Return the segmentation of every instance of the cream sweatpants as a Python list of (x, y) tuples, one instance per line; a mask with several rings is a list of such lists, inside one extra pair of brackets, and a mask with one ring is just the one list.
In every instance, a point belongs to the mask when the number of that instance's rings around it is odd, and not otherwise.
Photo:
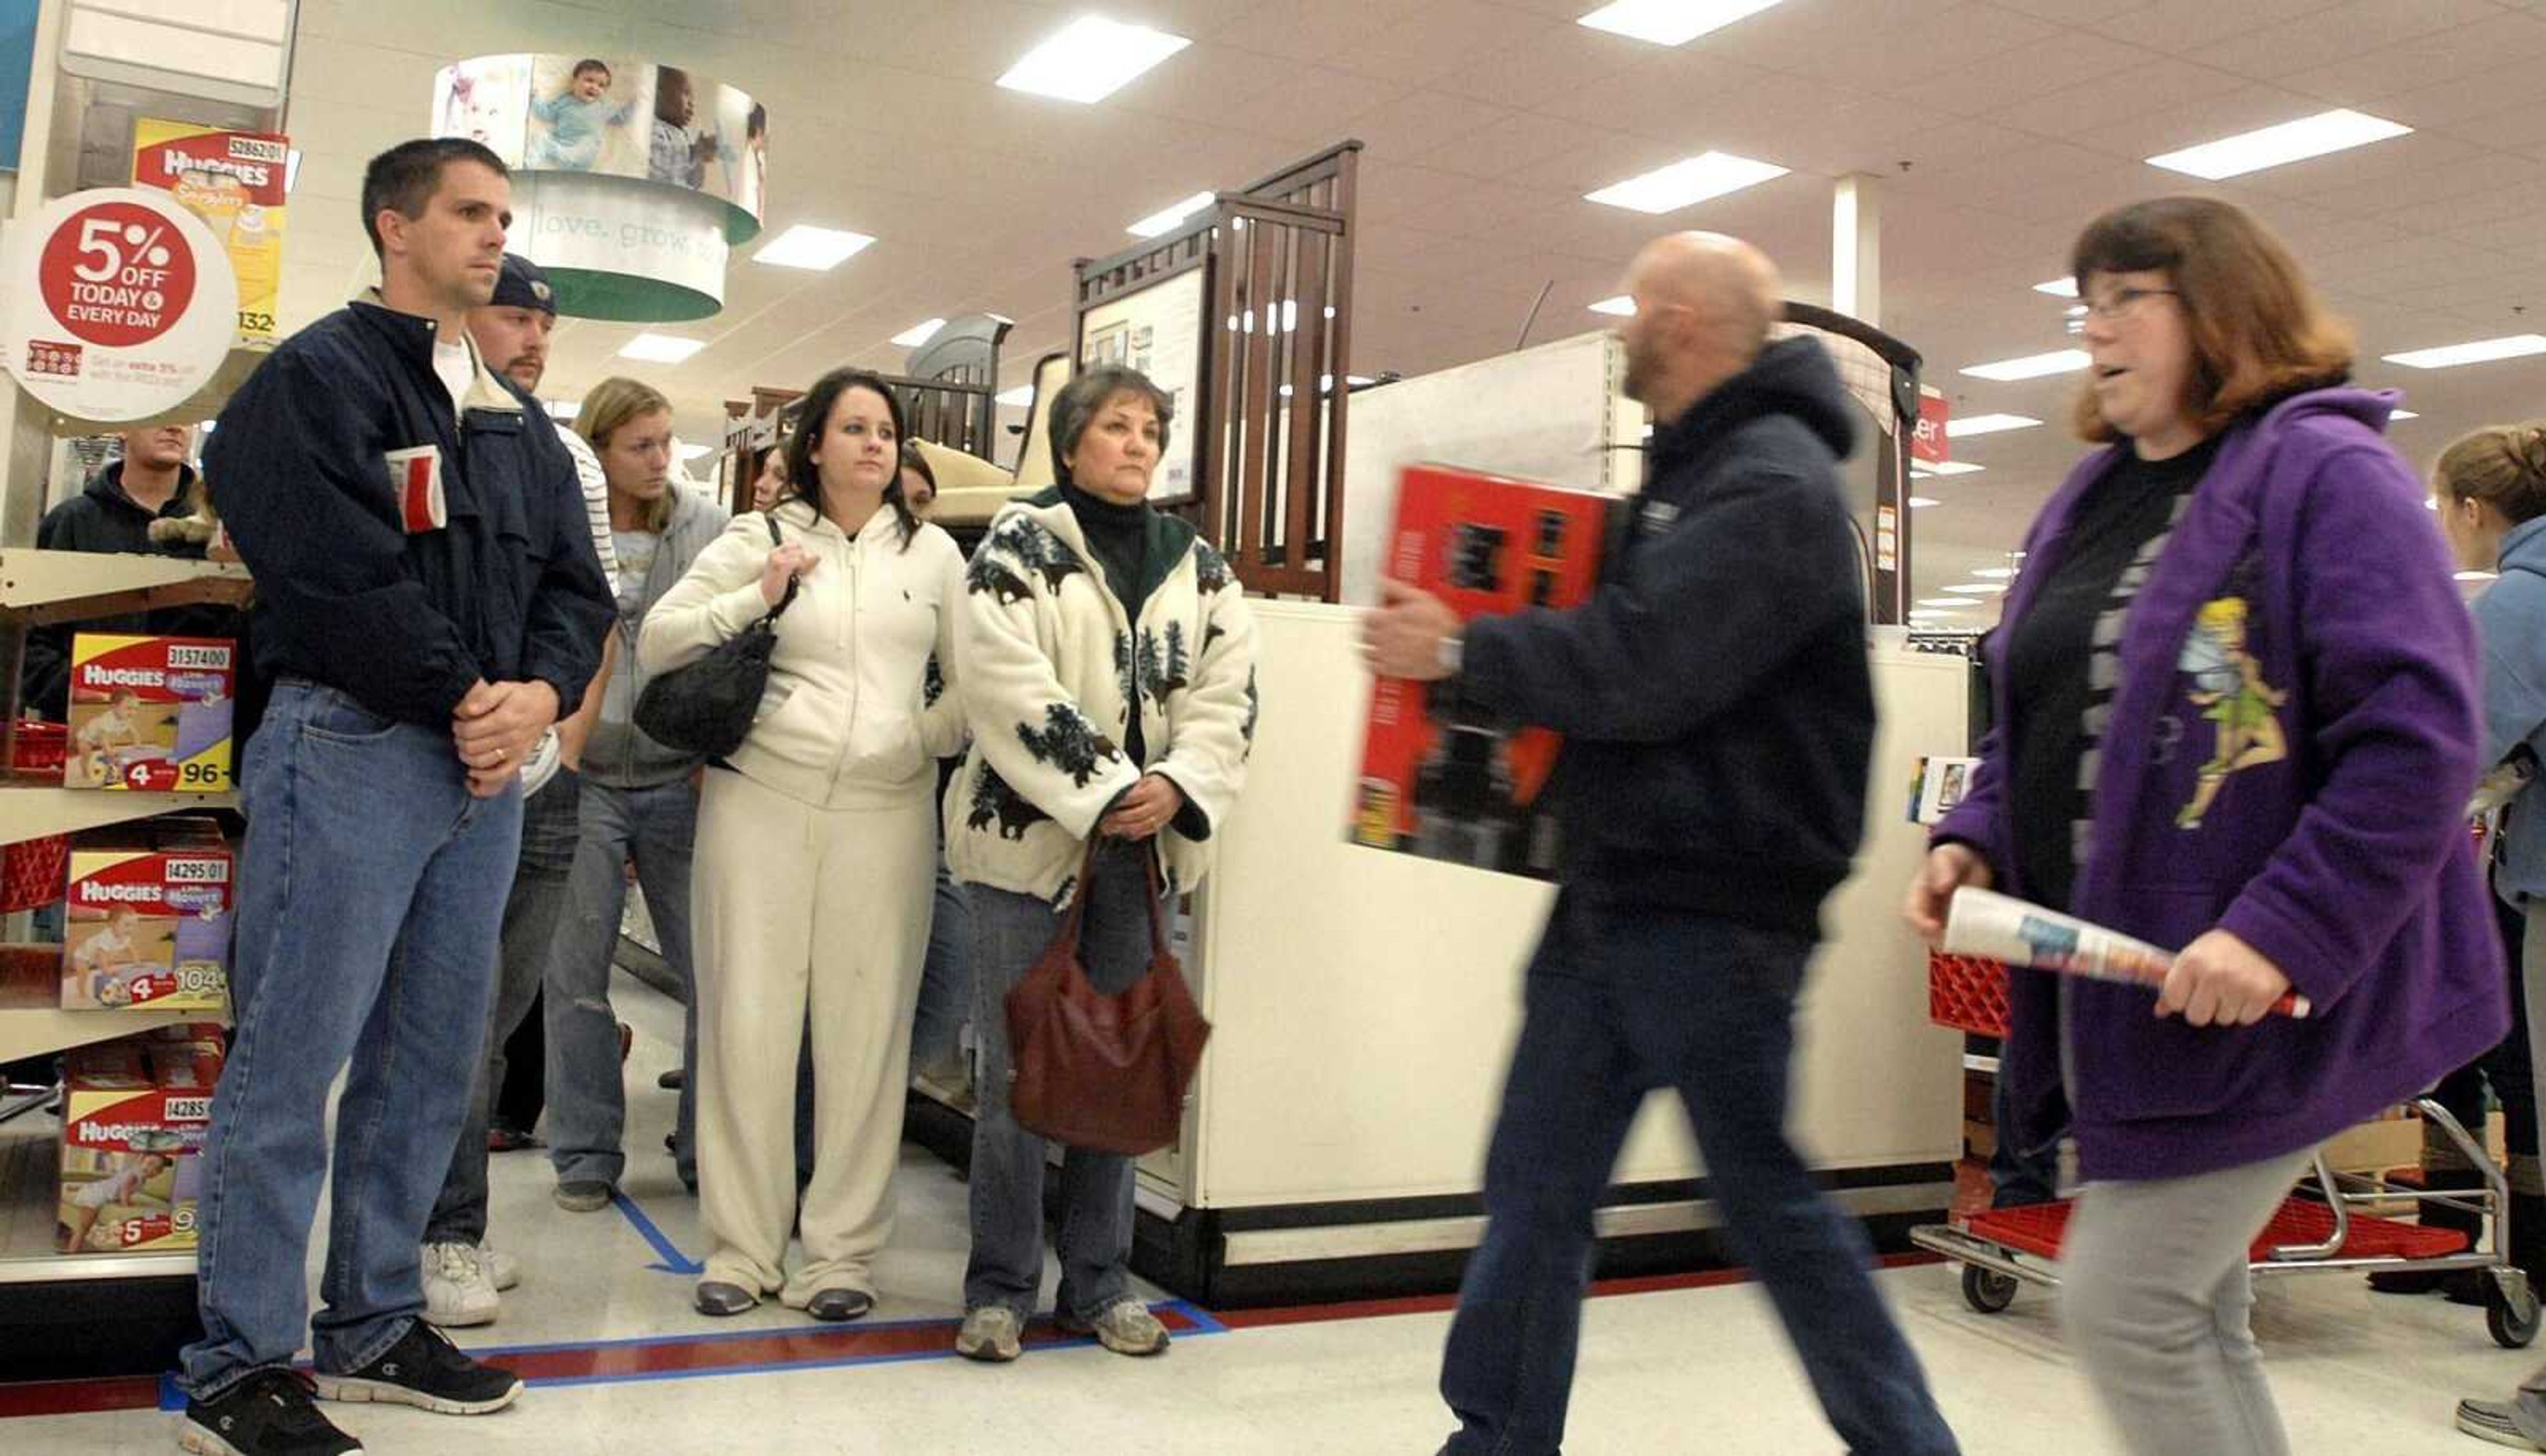
[[(801, 1308), (825, 1289), (873, 1291), (871, 1263), (891, 1233), (891, 1180), (898, 1158), (912, 1019), (933, 906), (936, 809), (926, 792), (891, 807), (824, 810), (788, 797), (737, 772), (710, 769), (701, 802), (692, 899), (699, 1007), (698, 1163), (702, 1214), (714, 1245), (704, 1275)], [(800, 1216), (806, 1263), (790, 1277), (783, 1267), (791, 1225), (798, 1223), (794, 1115), (799, 1049), (809, 1011), (815, 1090), (815, 1162)]]

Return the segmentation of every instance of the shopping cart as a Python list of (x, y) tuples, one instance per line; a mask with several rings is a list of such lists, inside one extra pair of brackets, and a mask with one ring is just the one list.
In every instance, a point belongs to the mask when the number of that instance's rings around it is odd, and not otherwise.
[[(2334, 1270), (2483, 1273), (2487, 1330), (2504, 1348), (2524, 1348), (2538, 1336), (2542, 1321), (2538, 1295), (2508, 1255), (2508, 1199), (2505, 1175), (2477, 1139), (2439, 1103), (2425, 1097), (2415, 1104), (2425, 1122), (2438, 1128), (2485, 1180), (2481, 1189), (2431, 1190), (2379, 1175), (2334, 1172), (2320, 1151), (2313, 1167), (2250, 1246), (2249, 1266), (2255, 1274), (2276, 1275)], [(1912, 1242), (1962, 1263), (1962, 1295), (1975, 1312), (1996, 1315), (2010, 1306), (2020, 1285), (2057, 1286), (2056, 1263), (2073, 1205), (2065, 1201), (1975, 1213), (1955, 1223), (1914, 1228)], [(1930, 954), (1930, 1021), (1967, 1032), (2002, 1038), (2006, 1030), (2006, 970), (1996, 963)], [(2445, 1206), (2488, 1218), (2491, 1238), (2479, 1248), (2461, 1232), (2424, 1226), (2366, 1211), (2406, 1203), (2421, 1208)]]

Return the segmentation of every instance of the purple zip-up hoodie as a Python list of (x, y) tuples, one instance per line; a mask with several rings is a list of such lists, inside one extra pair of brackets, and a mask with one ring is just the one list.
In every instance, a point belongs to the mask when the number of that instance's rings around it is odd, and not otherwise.
[[(2071, 980), (2066, 1081), (2082, 1175), (2099, 1180), (2196, 1175), (2305, 1149), (2420, 1092), (2501, 1040), (2509, 1023), (2502, 953), (2464, 813), (2484, 746), (2474, 633), (2416, 476), (2380, 435), (2397, 395), (2334, 387), (2301, 393), (2230, 431), (2123, 621), (2120, 685), (2102, 729), (2090, 842), (2070, 908), (2084, 918), (2172, 949), (2222, 927), (2264, 954), (2315, 1006), (2308, 1019), (2270, 1017), (2249, 1028), (2198, 1028), (2154, 1014), (2154, 996), (2139, 987)], [(2030, 1142), (2050, 1136), (2050, 1094), (2064, 1082), (2059, 979), (2016, 971), (2002, 1074)], [(1995, 714), (1971, 794), (1935, 836), (1975, 847), (2009, 892), (2023, 895), (2006, 798), (2008, 688), (1995, 670)], [(2019, 621), (2061, 561), (2080, 500), (2107, 472), (2120, 446), (2081, 460), (2032, 528), (2004, 620)]]

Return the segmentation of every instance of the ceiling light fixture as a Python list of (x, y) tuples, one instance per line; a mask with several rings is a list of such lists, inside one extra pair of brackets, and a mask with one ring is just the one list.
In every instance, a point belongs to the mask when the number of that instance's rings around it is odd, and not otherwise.
[(1942, 504), (1939, 500), (1932, 498), (1912, 495), (1907, 499), (1906, 504), (1910, 509), (1918, 510), (1930, 508)]
[(580, 401), (562, 400), (548, 401), (545, 407), (549, 415), (554, 420), (569, 421), (579, 415)]
[(2150, 165), (2210, 180), (2221, 180), (2408, 134), (2415, 128), (2344, 108), (2147, 158)]
[(2033, 291), (2065, 299), (2076, 299), (2079, 297), (2079, 285), (2075, 277), (2062, 277), (2033, 285)]
[(1131, 224), (1127, 229), (1131, 234), (1146, 238), (1156, 237), (1174, 229), (1195, 214), (1213, 205), (1216, 200), (1215, 193), (1206, 191), (1197, 193)]
[(2031, 417), (2005, 413), (1991, 413), (1951, 419), (1947, 424), (1946, 432), (1949, 439), (1966, 438), (2041, 426), (2042, 421)]
[(2392, 411), (2389, 417), (2390, 422), (2398, 422), (2416, 419), (2420, 417), (2418, 412), (2400, 408)]
[(1977, 578), (1987, 580), (2009, 580), (2017, 573), (2013, 568), (2001, 567), (1976, 569), (1972, 574)]
[(1982, 603), (1972, 599), (1948, 596), (1928, 599), (1919, 599), (1918, 605), (1927, 608), (1950, 608), (1957, 609), (1978, 606)]
[(2462, 570), (2455, 573), (2455, 579), (2459, 581), (2479, 581), (2496, 579), (2498, 573), (2490, 571), (2472, 570)]
[(1022, 56), (995, 84), (1003, 88), (1083, 104), (1094, 104), (1192, 43), (1186, 38), (1089, 15), (1070, 24)]
[(1622, 295), (1605, 299), (1588, 305), (1589, 311), (1615, 316), (1626, 317), (1634, 316), (1636, 309), (1633, 298)]
[(705, 341), (656, 333), (649, 331), (639, 333), (626, 343), (619, 352), (619, 356), (643, 362), (673, 364), (683, 363), (705, 347)]
[(944, 327), (947, 320), (942, 317), (933, 317), (914, 325), (891, 338), (890, 343), (906, 348), (916, 348), (925, 344)]
[(2008, 589), (2003, 582), (1970, 582), (1948, 586), (1943, 589), (1950, 593), (1979, 595), (1984, 596), (2002, 593)]
[(714, 446), (675, 441), (675, 454), (678, 461), (684, 465), (714, 453)]
[(829, 271), (875, 242), (876, 238), (859, 232), (801, 224), (793, 225), (757, 251), (752, 261), (768, 265), (810, 271)]
[(1774, 164), (1710, 150), (1585, 195), (1586, 201), (1652, 214), (1670, 213), (1788, 174), (1788, 169)]
[(1577, 18), (1577, 25), (1666, 46), (1675, 46), (1773, 7), (1782, 0), (1616, 0)]
[(1025, 407), (1032, 405), (1034, 395), (1034, 385), (1028, 385), (1017, 386), (1001, 391), (994, 396), (994, 402), (1002, 406)]
[(1912, 478), (1959, 475), (1984, 471), (1987, 468), (1974, 464), (1959, 462), (1944, 462), (1940, 463), (1922, 463), (1913, 465), (1910, 471)]
[(2085, 370), (2092, 361), (2088, 354), (2079, 350), (2070, 349), (2010, 359), (1965, 368), (1959, 372), (1965, 376), (1997, 382), (2015, 382)]
[(2546, 353), (2546, 335), (2528, 333), (2382, 356), (2386, 362), (2422, 370), (2458, 367)]

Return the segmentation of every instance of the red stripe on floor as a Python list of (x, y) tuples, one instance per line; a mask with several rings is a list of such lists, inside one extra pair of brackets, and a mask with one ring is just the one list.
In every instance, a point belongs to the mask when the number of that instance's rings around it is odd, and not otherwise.
[(0, 1386), (0, 1418), (103, 1413), (154, 1408), (158, 1405), (159, 1383), (158, 1377), (129, 1377), (102, 1380), (42, 1382)]
[[(1225, 1327), (1235, 1329), (1447, 1312), (1457, 1307), (1455, 1294), (1307, 1306), (1246, 1310), (1214, 1315)], [(1748, 1282), (1753, 1278), (1747, 1269), (1738, 1267), (1697, 1272), (1595, 1281), (1589, 1292), (1593, 1299), (1716, 1287)], [(1909, 1267), (1941, 1262), (1941, 1256), (1921, 1250), (1883, 1256), (1877, 1262), (1883, 1268)]]

